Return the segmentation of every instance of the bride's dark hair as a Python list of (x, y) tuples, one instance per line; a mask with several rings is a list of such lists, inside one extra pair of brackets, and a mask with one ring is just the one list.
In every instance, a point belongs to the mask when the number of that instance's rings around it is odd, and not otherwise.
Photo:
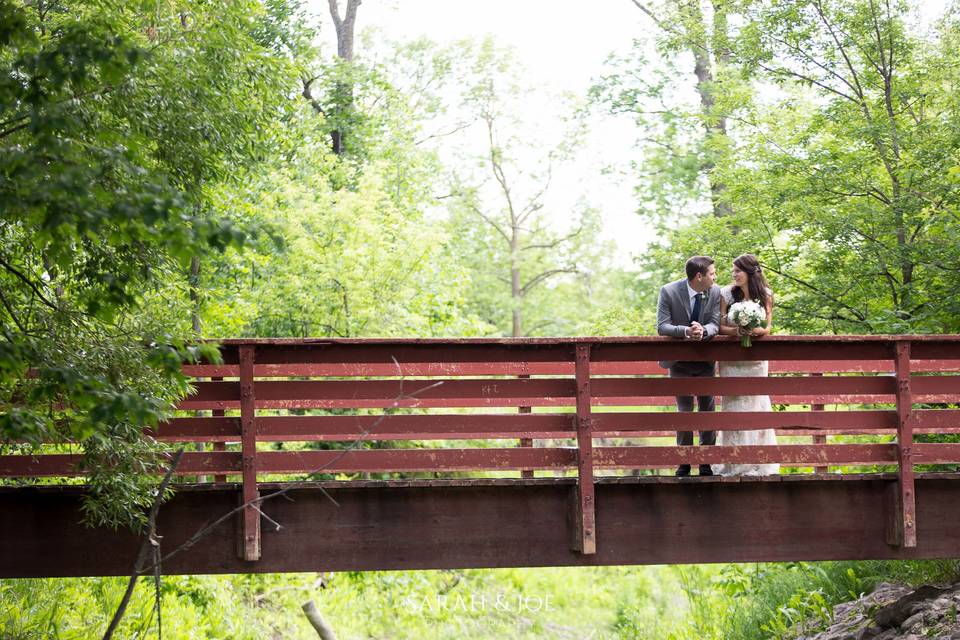
[[(743, 254), (734, 260), (733, 264), (747, 275), (747, 281), (749, 296), (750, 300), (755, 300), (765, 307), (768, 301), (768, 293), (769, 289), (768, 284), (763, 274), (762, 269), (756, 256), (752, 254)], [(739, 302), (743, 300), (743, 294), (740, 286), (734, 286), (732, 291), (734, 302)]]

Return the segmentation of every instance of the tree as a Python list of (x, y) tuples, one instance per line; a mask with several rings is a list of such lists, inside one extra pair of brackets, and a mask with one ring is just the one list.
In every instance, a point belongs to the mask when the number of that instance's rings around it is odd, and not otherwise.
[(0, 342), (0, 437), (7, 446), (20, 447), (67, 439), (81, 444), (94, 498), (85, 504), (90, 522), (135, 525), (151, 501), (155, 480), (142, 471), (156, 468), (162, 449), (143, 434), (143, 427), (157, 423), (189, 388), (179, 369), (183, 360), (217, 356), (213, 347), (187, 346), (189, 314), (171, 315), (171, 309), (183, 309), (183, 275), (192, 258), (239, 243), (244, 235), (204, 197), (211, 183), (226, 181), (237, 166), (254, 161), (262, 151), (258, 131), (277, 115), (274, 71), (281, 62), (252, 38), (259, 3), (234, 4), (226, 11), (198, 5), (158, 6), (145, 13), (79, 1), (66, 3), (0, 3), (0, 145), (0, 298), (3, 336)]
[[(723, 218), (697, 218), (680, 225), (662, 225), (662, 238), (645, 259), (650, 287), (677, 274), (685, 256), (710, 252), (723, 266), (741, 252), (759, 253), (778, 292), (778, 326), (800, 332), (880, 332), (947, 331), (956, 326), (952, 296), (946, 293), (955, 275), (948, 265), (957, 258), (956, 245), (939, 240), (955, 230), (958, 194), (946, 168), (956, 164), (958, 110), (950, 88), (956, 81), (956, 14), (948, 13), (928, 39), (914, 34), (906, 7), (858, 0), (828, 2), (812, 0), (785, 5), (760, 2), (745, 5), (738, 19), (739, 30), (730, 36), (729, 70), (751, 84), (724, 83), (717, 102), (737, 106), (726, 114), (736, 127), (728, 129), (726, 159), (712, 169), (734, 211)], [(627, 83), (615, 73), (607, 86)], [(676, 201), (667, 211), (680, 218)]]
[[(450, 50), (424, 40), (400, 44), (379, 41), (384, 50), (373, 50), (362, 74), (369, 80), (358, 93), (368, 127), (352, 129), (351, 144), (364, 149), (364, 158), (333, 155), (325, 135), (318, 138), (314, 108), (303, 103), (283, 129), (285, 154), (271, 164), (270, 170), (244, 176), (245, 194), (223, 193), (224, 207), (235, 211), (244, 224), (265, 230), (242, 250), (231, 250), (220, 256), (203, 283), (211, 301), (205, 310), (204, 323), (218, 335), (290, 336), (475, 335), (490, 329), (477, 316), (466, 311), (463, 293), (452, 285), (462, 279), (456, 265), (446, 260), (447, 231), (427, 214), (443, 171), (431, 143), (447, 134), (448, 129), (434, 130), (430, 121), (445, 107), (437, 93), (453, 80)], [(311, 65), (308, 51), (303, 60), (293, 60), (300, 67)]]
[(508, 299), (481, 294), (481, 299), (496, 300), (507, 309), (496, 310), (491, 307), (484, 316), (491, 324), (502, 325), (503, 311), (509, 315), (510, 336), (519, 336), (547, 329), (551, 312), (546, 309), (524, 323), (524, 313), (534, 309), (534, 294), (559, 281), (562, 276), (585, 276), (598, 265), (596, 258), (604, 249), (596, 243), (599, 226), (598, 212), (581, 202), (579, 219), (565, 232), (559, 232), (552, 227), (545, 214), (554, 164), (563, 161), (567, 149), (562, 141), (544, 155), (531, 140), (521, 140), (530, 130), (513, 115), (523, 96), (509, 70), (515, 68), (509, 52), (498, 49), (487, 39), (475, 51), (471, 80), (464, 95), (464, 107), (474, 116), (482, 137), (483, 155), (473, 157), (479, 171), (454, 173), (451, 188), (452, 231), (465, 240), (463, 256), (475, 278), (502, 282), (496, 287), (508, 292)]
[[(640, 141), (644, 157), (638, 168), (642, 174), (636, 190), (649, 211), (662, 219), (674, 218), (680, 209), (697, 208), (706, 200), (714, 216), (730, 215), (733, 207), (722, 178), (715, 169), (724, 163), (730, 148), (728, 124), (731, 113), (743, 98), (736, 88), (741, 84), (731, 60), (729, 17), (738, 3), (721, 0), (711, 2), (668, 0), (656, 4), (640, 0), (630, 0), (655, 24), (658, 34), (654, 52), (647, 40), (639, 39), (634, 42), (632, 55), (615, 61), (617, 71), (602, 78), (591, 91), (594, 100), (603, 103), (614, 113), (626, 113), (635, 117), (644, 134)], [(650, 53), (656, 57), (656, 66), (651, 68)]]
[[(960, 146), (960, 115), (952, 89), (958, 78), (956, 9), (942, 21), (933, 40), (925, 41), (914, 34), (906, 6), (865, 0), (811, 0), (786, 6), (758, 6), (748, 14), (750, 20), (738, 43), (745, 63), (793, 92), (788, 102), (800, 108), (787, 129), (772, 119), (773, 113), (760, 113), (743, 152), (753, 160), (737, 162), (730, 174), (737, 177), (740, 198), (777, 203), (775, 216), (760, 207), (775, 233), (793, 235), (793, 247), (784, 255), (770, 249), (768, 265), (792, 283), (794, 317), (806, 327), (873, 332), (943, 331), (956, 326), (948, 291), (956, 277), (949, 265), (958, 258), (957, 244), (942, 241), (955, 233), (960, 193), (947, 174)], [(816, 100), (797, 100), (799, 90), (815, 94)], [(786, 104), (776, 110), (783, 119)]]

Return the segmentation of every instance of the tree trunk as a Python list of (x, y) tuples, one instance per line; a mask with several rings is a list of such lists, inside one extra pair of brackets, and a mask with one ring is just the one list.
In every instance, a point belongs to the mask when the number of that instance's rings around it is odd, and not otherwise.
[[(708, 150), (712, 139), (720, 136), (727, 137), (726, 118), (722, 116), (718, 117), (714, 114), (714, 86), (715, 78), (710, 56), (712, 50), (718, 66), (729, 60), (729, 51), (726, 47), (727, 31), (726, 11), (720, 2), (714, 2), (714, 18), (712, 43), (705, 38), (697, 38), (689, 25), (687, 28), (689, 48), (694, 57), (694, 71), (696, 78), (696, 89), (700, 98), (702, 115)], [(715, 162), (710, 151), (705, 149), (706, 158), (700, 166), (710, 185), (713, 214), (718, 217), (728, 215), (733, 212), (730, 204), (722, 200), (726, 186), (714, 176)], [(696, 32), (707, 34), (711, 32), (707, 27), (699, 0), (694, 0), (681, 5), (680, 10), (690, 25), (695, 25)]]
[(519, 337), (522, 335), (521, 316), (521, 311), (522, 295), (520, 281), (520, 271), (518, 261), (519, 246), (518, 229), (514, 228), (511, 243), (511, 255), (510, 259), (511, 267), (511, 290), (512, 312), (512, 337)]
[(192, 331), (195, 338), (199, 339), (201, 335), (200, 303), (199, 294), (200, 256), (195, 256), (191, 259), (190, 274), (188, 279), (189, 289), (189, 296), (191, 304), (191, 317)]
[[(362, 0), (348, 0), (345, 13), (341, 18), (338, 6), (338, 0), (328, 0), (330, 13), (335, 27), (338, 45), (338, 56), (342, 62), (351, 63), (354, 56), (354, 36), (357, 11)], [(353, 106), (353, 88), (351, 82), (339, 82), (335, 88), (337, 109), (343, 112), (351, 110)], [(331, 131), (331, 144), (333, 152), (337, 155), (342, 155), (344, 148), (344, 137), (345, 133), (342, 128)], [(332, 114), (336, 117), (343, 114)]]

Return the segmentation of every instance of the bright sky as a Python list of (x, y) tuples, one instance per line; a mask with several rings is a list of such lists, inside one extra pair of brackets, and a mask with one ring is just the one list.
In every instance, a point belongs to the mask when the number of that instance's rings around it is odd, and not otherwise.
[[(629, 0), (400, 0), (367, 0), (358, 8), (358, 31), (374, 25), (395, 40), (425, 36), (441, 44), (465, 38), (481, 39), (491, 33), (498, 43), (514, 48), (531, 86), (543, 88), (532, 96), (543, 104), (529, 104), (533, 112), (548, 114), (557, 106), (555, 96), (568, 92), (582, 96), (593, 80), (603, 72), (605, 58), (613, 52), (627, 52), (634, 38), (651, 34), (652, 22)], [(614, 165), (625, 171), (636, 154), (632, 144), (639, 133), (628, 118), (594, 120), (574, 163), (555, 178), (553, 193), (546, 207), (563, 227), (568, 224), (568, 213), (581, 195), (602, 212), (605, 236), (617, 242), (617, 262), (626, 265), (652, 238), (654, 231), (636, 212), (632, 190), (634, 182), (628, 173), (601, 175), (602, 167)], [(947, 0), (915, 0), (923, 24), (942, 14)], [(326, 0), (314, 0), (316, 12), (323, 19), (326, 36), (333, 37)], [(564, 126), (558, 121), (555, 126), (558, 132)]]

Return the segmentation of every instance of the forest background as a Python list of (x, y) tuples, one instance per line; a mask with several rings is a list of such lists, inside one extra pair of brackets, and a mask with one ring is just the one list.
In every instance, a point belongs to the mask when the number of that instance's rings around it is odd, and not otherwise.
[[(625, 0), (640, 24), (631, 41), (610, 43), (610, 57), (596, 61), (591, 86), (577, 95), (552, 95), (496, 37), (462, 40), (393, 37), (387, 30), (362, 30), (363, 17), (386, 9), (374, 3), (249, 0), (227, 3), (0, 0), (0, 355), (3, 450), (22, 451), (59, 436), (73, 439), (95, 472), (86, 514), (91, 523), (137, 527), (156, 485), (139, 473), (167, 453), (142, 435), (187, 388), (179, 363), (213, 353), (195, 338), (258, 336), (382, 336), (651, 335), (658, 286), (680, 277), (684, 258), (701, 252), (716, 257), (723, 282), (730, 260), (744, 251), (758, 254), (776, 292), (778, 333), (957, 333), (960, 329), (960, 243), (960, 9), (954, 4), (920, 14), (919, 3), (861, 0), (733, 1)], [(816, 616), (817, 596), (828, 602), (894, 573), (916, 579), (957, 571), (954, 564), (927, 565), (821, 565), (343, 575), (324, 578), (323, 605), (347, 637), (423, 637), (424, 627), (458, 637), (512, 634), (582, 636), (585, 624), (599, 637), (767, 637), (790, 609)], [(167, 577), (163, 593), (167, 637), (258, 637), (306, 633), (306, 622), (282, 603), (318, 588), (315, 576)], [(96, 637), (119, 597), (115, 581), (0, 582), (2, 632), (13, 637)], [(458, 586), (558, 595), (563, 613), (502, 619), (449, 614), (436, 619), (383, 603)], [(586, 176), (583, 160), (610, 119), (630, 124), (632, 152), (610, 154)], [(610, 184), (629, 185), (642, 237), (611, 231)], [(130, 638), (147, 632), (156, 619), (143, 589), (126, 622)], [(714, 590), (693, 589), (701, 572)]]

